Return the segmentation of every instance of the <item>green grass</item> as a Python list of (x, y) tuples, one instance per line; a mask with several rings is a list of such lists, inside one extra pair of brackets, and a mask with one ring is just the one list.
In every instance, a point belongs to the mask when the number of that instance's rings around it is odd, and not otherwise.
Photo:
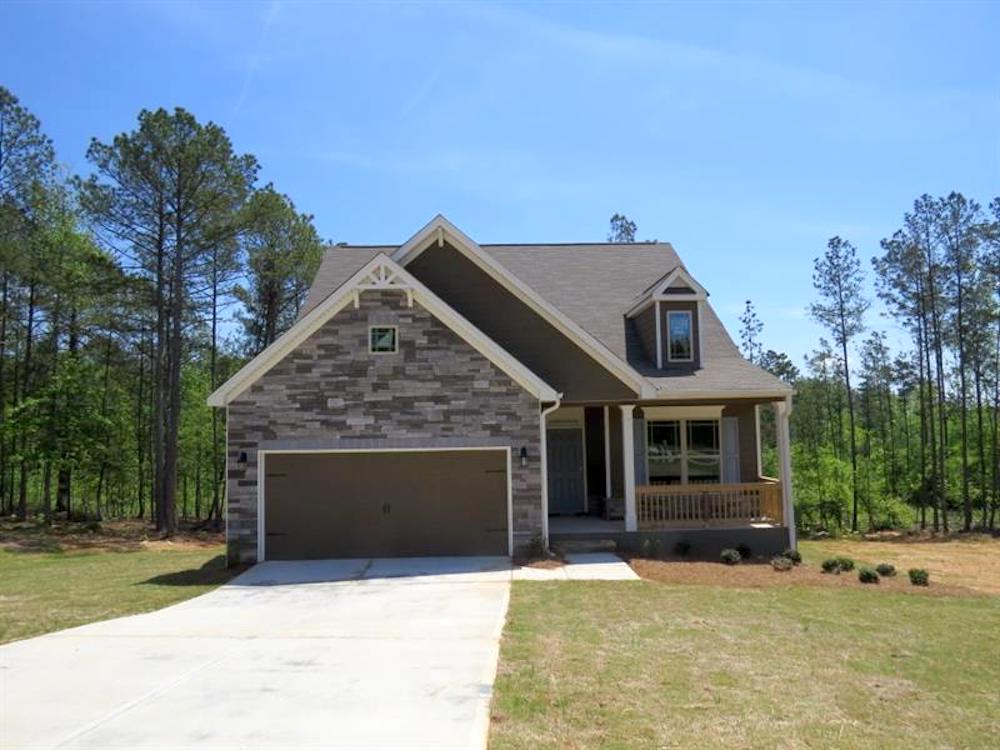
[(126, 551), (91, 550), (81, 551), (31, 551), (0, 549), (0, 643), (105, 619), (157, 609), (206, 592), (229, 579), (234, 573), (225, 568), (223, 548), (215, 545), (209, 547), (161, 548)]
[(1000, 597), (923, 596), (857, 589), (807, 587), (748, 589), (641, 582), (515, 582), (492, 707), (491, 748), (857, 748), (998, 747), (1000, 725)]

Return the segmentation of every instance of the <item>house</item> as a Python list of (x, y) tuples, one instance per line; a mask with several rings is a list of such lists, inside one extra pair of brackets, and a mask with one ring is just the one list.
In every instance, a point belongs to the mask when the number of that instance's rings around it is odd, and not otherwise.
[[(505, 555), (562, 541), (613, 540), (620, 548), (672, 550), (681, 540), (703, 555), (740, 543), (767, 554), (795, 543), (790, 476), (789, 419), (791, 389), (742, 357), (708, 301), (708, 295), (668, 243), (603, 244), (479, 245), (440, 215), (400, 246), (338, 246), (328, 249), (296, 325), (211, 394), (209, 404), (227, 409), (227, 536), (230, 560), (439, 555)], [(761, 471), (761, 412), (774, 411), (780, 477), (764, 477)]]

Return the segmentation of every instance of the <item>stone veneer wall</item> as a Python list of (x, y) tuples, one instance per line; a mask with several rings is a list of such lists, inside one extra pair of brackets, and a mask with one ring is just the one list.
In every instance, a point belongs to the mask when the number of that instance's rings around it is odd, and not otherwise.
[[(350, 303), (228, 406), (227, 489), (227, 544), (230, 563), (255, 561), (257, 540), (257, 449), (272, 447), (334, 447), (337, 440), (344, 446), (391, 444), (407, 446), (428, 445), (508, 445), (512, 446), (514, 549), (523, 547), (542, 531), (539, 444), (539, 404), (535, 398), (416, 302), (410, 309), (402, 292), (362, 292), (359, 310)], [(369, 325), (397, 325), (399, 350), (396, 354), (368, 354)], [(519, 453), (522, 446), (527, 449), (527, 463), (522, 468)], [(242, 451), (248, 455), (245, 462), (238, 461)]]

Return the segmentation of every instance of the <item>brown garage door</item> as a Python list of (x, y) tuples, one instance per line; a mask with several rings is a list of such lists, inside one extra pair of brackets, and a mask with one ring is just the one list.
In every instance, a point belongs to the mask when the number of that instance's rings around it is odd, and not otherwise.
[(270, 453), (265, 455), (265, 559), (300, 559), (441, 555), (507, 555), (507, 453), (501, 450), (450, 450), (429, 452), (403, 451), (360, 453)]

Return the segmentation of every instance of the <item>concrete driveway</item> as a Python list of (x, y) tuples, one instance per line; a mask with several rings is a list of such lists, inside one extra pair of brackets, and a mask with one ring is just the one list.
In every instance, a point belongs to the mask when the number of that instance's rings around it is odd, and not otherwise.
[(263, 563), (214, 592), (156, 612), (92, 624), (0, 647), (0, 748), (485, 748), (489, 703), (512, 574), (507, 558), (421, 558), (396, 560), (354, 560)]

